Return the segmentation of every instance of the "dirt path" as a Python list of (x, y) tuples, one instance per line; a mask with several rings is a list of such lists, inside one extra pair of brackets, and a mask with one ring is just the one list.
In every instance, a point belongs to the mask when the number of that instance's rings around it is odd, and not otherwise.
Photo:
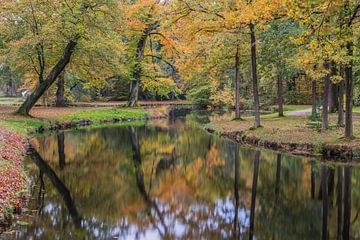
[(310, 108), (308, 109), (300, 110), (287, 113), (288, 116), (306, 116), (312, 112), (312, 109)]

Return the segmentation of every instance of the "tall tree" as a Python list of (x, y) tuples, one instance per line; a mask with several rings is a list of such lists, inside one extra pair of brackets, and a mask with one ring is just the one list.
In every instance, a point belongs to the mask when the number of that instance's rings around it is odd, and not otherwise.
[[(69, 63), (77, 46), (80, 44), (81, 49), (92, 49), (93, 41), (104, 41), (113, 30), (112, 25), (117, 20), (109, 21), (113, 15), (109, 13), (118, 7), (116, 1), (95, 0), (89, 1), (65, 1), (61, 0), (51, 1), (37, 1), (23, 0), (21, 1), (8, 1), (1, 5), (1, 32), (5, 34), (5, 47), (8, 51), (4, 51), (14, 65), (24, 66), (24, 77), (27, 77), (31, 82), (34, 90), (17, 111), (18, 114), (28, 115), (31, 109), (39, 99), (50, 87), (56, 80), (59, 75)], [(91, 55), (81, 55), (86, 59)], [(78, 50), (79, 57), (83, 52)], [(34, 81), (36, 75), (38, 81)]]
[[(329, 99), (330, 81), (330, 73), (325, 73), (324, 80), (324, 88), (323, 93), (324, 91), (323, 97), (322, 116), (322, 128), (324, 129), (328, 129), (329, 127), (329, 118), (328, 114), (329, 110)], [(329, 71), (329, 62), (325, 62), (324, 65), (325, 70)]]
[(260, 117), (260, 104), (258, 88), (258, 78), (257, 63), (256, 48), (256, 44), (255, 27), (253, 23), (249, 23), (250, 34), (251, 54), (251, 59), (252, 79), (252, 85), (254, 106), (254, 110), (255, 118), (254, 127), (257, 128), (261, 126)]

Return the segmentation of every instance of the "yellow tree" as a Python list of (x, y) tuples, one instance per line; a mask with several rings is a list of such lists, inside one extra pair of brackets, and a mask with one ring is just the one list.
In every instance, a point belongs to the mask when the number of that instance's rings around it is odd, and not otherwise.
[[(229, 35), (235, 35), (231, 38), (236, 40), (232, 43), (233, 49), (242, 49), (244, 48), (243, 42), (240, 37), (242, 33), (250, 33), (250, 41), (252, 74), (252, 87), (255, 116), (255, 127), (260, 127), (260, 105), (258, 89), (258, 80), (256, 50), (257, 43), (255, 33), (255, 28), (257, 25), (261, 27), (268, 21), (283, 15), (285, 11), (285, 1), (280, 0), (274, 1), (232, 1), (215, 2), (201, 1), (182, 1), (176, 1), (172, 2), (171, 17), (170, 21), (173, 25), (174, 32), (172, 34), (173, 41), (176, 42), (176, 46), (183, 45), (186, 51), (191, 54), (196, 47), (200, 47), (200, 52), (207, 48), (213, 48), (212, 41), (217, 43), (217, 39), (229, 40)], [(235, 66), (236, 92), (239, 91), (238, 79), (240, 79), (240, 68)], [(216, 51), (227, 51), (224, 47), (227, 41), (223, 41), (222, 44), (217, 47)], [(209, 57), (200, 54), (193, 57), (194, 59), (201, 57), (206, 59)], [(236, 66), (239, 66), (239, 57), (235, 57)], [(235, 54), (232, 56), (238, 56), (239, 51)], [(239, 98), (236, 93), (236, 97), (237, 103)], [(197, 42), (197, 46), (192, 43)], [(184, 57), (179, 56), (180, 60)], [(189, 64), (194, 61), (190, 60)], [(207, 37), (209, 41), (206, 42)], [(236, 108), (238, 113), (238, 106)]]
[[(163, 10), (167, 5), (167, 1), (150, 0), (146, 1), (132, 1), (122, 7), (123, 11), (127, 13), (124, 19), (124, 26), (125, 34), (122, 36), (126, 38), (127, 44), (127, 51), (129, 63), (128, 66), (131, 76), (129, 101), (128, 106), (132, 107), (136, 106), (139, 98), (139, 93), (140, 89), (149, 91), (154, 94), (165, 95), (175, 89), (174, 77), (176, 79), (176, 68), (171, 62), (163, 58), (162, 49), (160, 42), (165, 36), (162, 32), (161, 25), (161, 14)], [(170, 74), (166, 73), (170, 67)]]
[[(308, 74), (314, 79), (323, 79), (324, 85), (322, 124), (323, 128), (327, 129), (329, 125), (328, 121), (329, 93), (331, 82), (335, 83), (339, 82), (338, 110), (339, 110), (338, 124), (342, 126), (344, 121), (343, 114), (343, 97), (344, 93), (343, 89), (344, 83), (342, 82), (345, 78), (346, 86), (346, 106), (345, 129), (345, 135), (348, 139), (352, 137), (352, 99), (353, 85), (352, 81), (353, 75), (352, 71), (353, 63), (353, 45), (355, 40), (352, 28), (360, 7), (360, 3), (346, 0), (330, 1), (325, 0), (321, 1), (305, 1), (293, 3), (291, 6), (290, 17), (304, 26), (304, 32), (302, 36), (294, 40), (300, 47), (298, 63), (302, 64)], [(338, 71), (336, 66), (340, 66)]]

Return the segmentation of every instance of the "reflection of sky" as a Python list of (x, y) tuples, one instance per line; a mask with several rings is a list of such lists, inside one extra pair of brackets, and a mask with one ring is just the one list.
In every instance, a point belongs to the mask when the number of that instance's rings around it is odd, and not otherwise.
[[(128, 221), (127, 217), (123, 217), (119, 216), (118, 225), (110, 226), (105, 222), (101, 222), (93, 216), (82, 219), (81, 228), (95, 238), (100, 239), (114, 238), (131, 240), (136, 239), (144, 240), (159, 239), (165, 236), (179, 239), (188, 236), (197, 235), (201, 235), (207, 232), (221, 232), (222, 238), (230, 238), (232, 233), (220, 228), (225, 225), (233, 229), (235, 210), (234, 200), (228, 196), (226, 199), (219, 199), (212, 205), (195, 204), (189, 205), (187, 213), (182, 213), (182, 208), (172, 213), (169, 205), (156, 201), (159, 211), (163, 216), (165, 226), (163, 226), (156, 211), (153, 209), (149, 212), (154, 221), (146, 221), (145, 226), (139, 226)], [(34, 229), (34, 238), (46, 237), (47, 227), (62, 228), (63, 221), (71, 222), (72, 220), (68, 214), (65, 216), (62, 214), (63, 210), (61, 205), (49, 202), (43, 207), (43, 215), (48, 216), (49, 220), (47, 224), (52, 226), (44, 226), (40, 221), (38, 226)], [(249, 217), (250, 213), (248, 209), (239, 207), (238, 210), (238, 223), (240, 227), (239, 233), (244, 233), (249, 226)]]

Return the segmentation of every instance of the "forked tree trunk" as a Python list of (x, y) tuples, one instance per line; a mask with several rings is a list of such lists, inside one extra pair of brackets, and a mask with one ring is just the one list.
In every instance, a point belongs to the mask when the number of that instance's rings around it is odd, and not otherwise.
[(239, 51), (239, 47), (238, 44), (236, 50), (235, 63), (235, 67), (236, 71), (235, 76), (235, 117), (236, 119), (240, 119), (241, 118), (240, 111), (240, 81), (241, 77), (240, 68), (240, 60)]
[(57, 84), (56, 101), (56, 107), (64, 107), (66, 103), (65, 100), (65, 75), (66, 74), (62, 73), (58, 76)]
[(251, 46), (251, 55), (252, 75), (252, 84), (253, 90), (254, 108), (255, 120), (254, 127), (257, 128), (261, 126), (260, 117), (260, 105), (258, 89), (258, 84), (257, 67), (256, 46), (256, 39), (255, 35), (254, 24), (250, 23), (249, 28), (250, 28)]
[(277, 78), (277, 94), (278, 110), (278, 115), (279, 117), (283, 117), (284, 116), (283, 103), (283, 81), (281, 77), (279, 75)]
[[(329, 92), (330, 80), (330, 76), (327, 72), (324, 78), (324, 88), (322, 112), (322, 129), (328, 129), (329, 125), (328, 116), (328, 100)], [(329, 63), (325, 61), (324, 66), (325, 70), (329, 70)]]
[(312, 80), (312, 117), (314, 120), (317, 116), (317, 112), (316, 103), (317, 99), (316, 92), (317, 94), (316, 84), (316, 80)]
[(130, 85), (130, 94), (128, 102), (128, 106), (131, 107), (135, 107), (137, 104), (139, 96), (140, 80), (142, 72), (142, 68), (141, 63), (143, 61), (144, 57), (144, 53), (147, 39), (151, 32), (156, 29), (160, 26), (160, 22), (156, 21), (155, 23), (151, 24), (150, 23), (144, 31), (137, 44), (136, 55), (136, 63), (134, 68), (133, 75)]
[(64, 50), (63, 54), (44, 81), (40, 83), (38, 87), (36, 89), (25, 101), (20, 107), (17, 111), (17, 114), (24, 115), (29, 115), (30, 111), (39, 99), (45, 92), (55, 81), (58, 76), (64, 69), (68, 63), (69, 63), (74, 50), (77, 44), (77, 40), (71, 40), (67, 45)]

